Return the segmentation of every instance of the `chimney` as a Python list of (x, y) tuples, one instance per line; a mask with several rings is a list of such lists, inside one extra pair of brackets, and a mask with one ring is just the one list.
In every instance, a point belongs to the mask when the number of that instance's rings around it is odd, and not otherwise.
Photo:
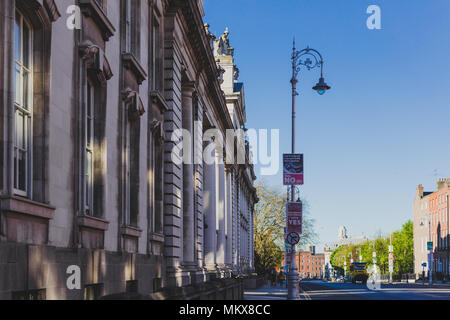
[(420, 183), (417, 187), (416, 191), (416, 195), (421, 198), (423, 197), (424, 188), (423, 187)]

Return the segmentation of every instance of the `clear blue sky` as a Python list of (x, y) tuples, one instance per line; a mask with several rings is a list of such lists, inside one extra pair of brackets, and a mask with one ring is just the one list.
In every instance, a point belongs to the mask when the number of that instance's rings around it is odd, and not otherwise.
[[(332, 90), (321, 97), (310, 89), (318, 80), (318, 70), (300, 72), (296, 149), (305, 154), (305, 185), (301, 188), (303, 197), (310, 203), (310, 214), (316, 221), (316, 230), (321, 238), (317, 249), (322, 250), (323, 244), (336, 238), (339, 225), (345, 225), (351, 235), (373, 236), (379, 230), (386, 233), (396, 230), (413, 215), (413, 202), (416, 186), (420, 183), (428, 190), (435, 190), (437, 178), (450, 177), (450, 1), (446, 0), (321, 0), (284, 0), (280, 1), (258, 0), (205, 0), (206, 20), (217, 37), (229, 26), (231, 44), (235, 49), (236, 62), (240, 70), (240, 80), (246, 85), (246, 98), (249, 128), (281, 129), (281, 153), (290, 151), (291, 128), (290, 59), (294, 35), (299, 49), (309, 46), (320, 51), (326, 60), (325, 77)], [(370, 30), (366, 27), (367, 7), (373, 3), (381, 8), (382, 30)], [(264, 178), (270, 185), (282, 187), (282, 179), (280, 175)]]

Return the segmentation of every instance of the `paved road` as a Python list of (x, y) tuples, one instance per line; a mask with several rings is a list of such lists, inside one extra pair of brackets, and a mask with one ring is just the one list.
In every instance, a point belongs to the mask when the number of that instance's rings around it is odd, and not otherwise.
[(283, 286), (277, 285), (273, 287), (268, 285), (262, 287), (257, 289), (249, 289), (245, 291), (244, 296), (244, 300), (287, 300), (287, 289), (284, 284)]
[(317, 281), (300, 281), (301, 295), (301, 300), (450, 300), (450, 286), (445, 286), (435, 285), (431, 286), (419, 284), (381, 284), (380, 290), (369, 290), (367, 286), (362, 284), (340, 283)]

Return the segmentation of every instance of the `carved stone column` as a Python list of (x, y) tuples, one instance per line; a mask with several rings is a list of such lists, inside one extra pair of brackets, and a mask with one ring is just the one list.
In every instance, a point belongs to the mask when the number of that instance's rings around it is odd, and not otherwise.
[(227, 165), (226, 172), (226, 250), (225, 263), (229, 269), (232, 267), (232, 252), (233, 230), (233, 200), (232, 202), (233, 197), (232, 178), (232, 167)]
[(193, 142), (194, 131), (193, 124), (193, 94), (195, 90), (195, 86), (193, 82), (184, 82), (182, 88), (182, 126), (189, 134), (189, 139), (183, 140), (183, 265), (187, 267), (192, 267), (196, 266), (195, 260), (195, 225), (194, 202), (194, 189)]
[[(204, 163), (203, 167), (204, 183), (203, 199), (205, 222), (205, 233), (204, 231), (205, 238), (204, 242), (205, 258), (205, 265), (209, 272), (216, 272), (216, 245), (217, 241), (216, 226), (216, 159), (215, 154), (212, 158), (211, 164)], [(214, 141), (208, 142), (209, 147), (214, 146)]]
[(216, 174), (217, 178), (216, 182), (217, 188), (216, 200), (217, 212), (217, 262), (219, 269), (225, 268), (225, 248), (226, 244), (225, 239), (225, 181), (225, 166), (222, 152), (216, 151)]

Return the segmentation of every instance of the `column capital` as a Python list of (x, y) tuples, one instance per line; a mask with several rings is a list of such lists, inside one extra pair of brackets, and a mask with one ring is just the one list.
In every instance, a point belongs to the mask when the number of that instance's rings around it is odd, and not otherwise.
[(189, 81), (185, 80), (187, 81), (182, 81), (182, 88), (181, 88), (183, 97), (184, 96), (187, 96), (192, 97), (192, 95), (196, 90), (196, 85), (195, 81)]

